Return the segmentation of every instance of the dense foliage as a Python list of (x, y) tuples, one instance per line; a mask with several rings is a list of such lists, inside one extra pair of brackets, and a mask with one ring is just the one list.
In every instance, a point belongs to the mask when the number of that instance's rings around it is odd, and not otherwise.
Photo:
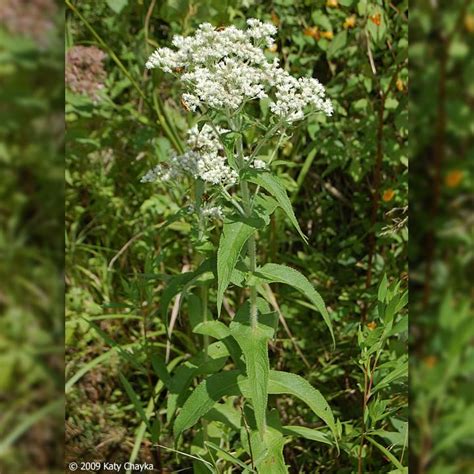
[[(96, 57), (95, 68), (104, 66), (103, 84), (78, 91), (73, 84), (67, 92), (67, 393), (67, 455), (70, 460), (147, 460), (165, 472), (193, 465), (187, 454), (199, 456), (228, 473), (241, 455), (237, 433), (216, 415), (207, 422), (208, 444), (188, 433), (178, 440), (172, 437), (174, 415), (203, 374), (194, 379), (180, 373), (190, 372), (202, 345), (202, 337), (191, 332), (192, 304), (175, 302), (167, 316), (175, 324), (171, 332), (163, 306), (167, 281), (197, 268), (196, 239), (188, 218), (179, 213), (191, 192), (186, 183), (176, 181), (171, 189), (158, 183), (152, 187), (138, 182), (148, 169), (169, 159), (170, 151), (192, 123), (192, 116), (181, 106), (179, 85), (165, 75), (146, 72), (143, 65), (155, 47), (169, 44), (173, 34), (191, 34), (200, 22), (242, 26), (249, 16), (272, 22), (279, 28), (277, 45), (266, 52), (297, 77), (315, 74), (325, 86), (336, 110), (333, 117), (316, 116), (298, 127), (283, 143), (273, 163), (273, 171), (283, 181), (309, 245), (305, 245), (280, 211), (273, 215), (268, 229), (259, 233), (260, 262), (277, 261), (302, 271), (325, 299), (334, 328), (336, 349), (311, 304), (287, 287), (273, 288), (287, 328), (280, 325), (271, 345), (270, 366), (302, 376), (324, 395), (337, 419), (339, 447), (298, 437), (285, 446), (285, 460), (292, 472), (391, 472), (407, 465), (407, 325), (405, 316), (407, 241), (407, 4), (393, 5), (343, 0), (323, 2), (205, 3), (177, 2), (137, 4), (118, 2), (68, 4), (67, 47), (76, 62), (78, 45), (98, 48), (108, 55), (89, 54), (83, 64)], [(296, 399), (281, 395), (269, 405), (277, 409), (285, 424), (317, 428), (328, 435), (316, 416)], [(209, 310), (215, 318), (216, 293), (210, 293)], [(168, 358), (168, 379), (157, 360)], [(249, 130), (248, 140), (258, 140), (258, 134)], [(214, 239), (219, 237), (220, 224), (215, 224)], [(207, 464), (194, 462), (197, 471)]]
[(413, 32), (410, 39), (411, 74), (413, 78), (410, 136), (417, 137), (410, 141), (410, 200), (411, 218), (416, 222), (410, 240), (410, 306), (412, 317), (411, 335), (410, 400), (410, 473), (462, 473), (472, 471), (474, 465), (473, 450), (474, 428), (473, 422), (474, 402), (472, 390), (474, 333), (472, 295), (473, 196), (472, 167), (474, 156), (472, 103), (473, 99), (472, 76), (474, 69), (472, 52), (474, 35), (474, 3), (467, 1), (458, 1), (448, 5), (440, 3), (437, 8), (423, 3), (412, 16)]
[(30, 2), (26, 5), (12, 1), (0, 2), (0, 469), (1, 473), (22, 472), (42, 472), (48, 469), (57, 473), (63, 465), (63, 407), (62, 398), (64, 382), (63, 267), (64, 256), (63, 249), (64, 184), (63, 171), (64, 101), (61, 10), (54, 1)]

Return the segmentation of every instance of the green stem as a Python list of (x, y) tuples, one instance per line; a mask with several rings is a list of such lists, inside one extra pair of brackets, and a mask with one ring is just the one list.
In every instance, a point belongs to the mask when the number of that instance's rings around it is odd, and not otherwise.
[[(255, 285), (250, 285), (250, 322), (252, 328), (256, 328), (258, 321), (256, 302), (257, 298), (257, 290)], [(241, 190), (244, 210), (247, 216), (250, 217), (252, 210), (252, 203), (247, 180), (241, 180), (240, 186)], [(253, 274), (256, 270), (256, 246), (255, 233), (253, 233), (248, 240), (247, 247), (248, 245), (248, 252), (250, 263), (250, 270)], [(243, 156), (243, 149), (242, 138), (240, 135), (237, 141), (237, 154), (240, 167), (243, 167), (244, 163)]]
[[(207, 306), (208, 302), (208, 287), (206, 283), (201, 286), (200, 293), (201, 291), (202, 308), (203, 314), (202, 316), (203, 322), (207, 322), (208, 318)], [(204, 348), (205, 360), (207, 361), (209, 357), (208, 353), (209, 343), (209, 335), (203, 335), (203, 344)], [(203, 436), (204, 441), (208, 441), (209, 438), (208, 433), (208, 423), (206, 419), (202, 418), (202, 422)]]
[[(258, 320), (256, 303), (257, 297), (257, 293), (256, 286), (252, 285), (250, 288), (250, 320), (252, 328), (256, 328)], [(256, 245), (255, 232), (248, 238), (248, 254), (250, 262), (250, 272), (254, 273), (256, 270)], [(248, 183), (245, 181), (241, 181), (241, 188), (245, 211), (247, 216), (250, 216), (251, 212), (251, 204), (250, 195), (248, 187)]]
[[(208, 287), (206, 283), (204, 283), (201, 287), (201, 291), (202, 309), (203, 313), (202, 317), (204, 323), (208, 321), (208, 313), (207, 309), (208, 301)], [(208, 335), (203, 335), (203, 341), (205, 357), (206, 361), (208, 359), (209, 337)]]

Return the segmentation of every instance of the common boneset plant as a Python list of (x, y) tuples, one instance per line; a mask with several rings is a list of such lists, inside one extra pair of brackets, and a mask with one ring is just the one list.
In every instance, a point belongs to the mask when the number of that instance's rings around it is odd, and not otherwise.
[[(160, 299), (161, 313), (166, 318), (169, 304), (176, 294), (187, 295), (190, 321), (194, 333), (203, 335), (203, 351), (188, 362), (187, 380), (179, 370), (172, 376), (165, 374), (171, 392), (168, 399), (168, 418), (173, 419), (183, 394), (197, 374), (205, 377), (183, 402), (173, 424), (175, 439), (201, 421), (201, 445), (213, 454), (203, 459), (204, 451), (195, 453), (212, 472), (217, 466), (214, 455), (249, 472), (270, 473), (288, 472), (283, 455), (283, 448), (289, 437), (300, 436), (328, 444), (336, 443), (339, 431), (330, 408), (320, 392), (298, 375), (270, 369), (268, 345), (275, 333), (279, 317), (272, 294), (267, 291), (271, 283), (287, 284), (304, 294), (322, 316), (334, 341), (330, 318), (322, 299), (307, 278), (294, 269), (273, 262), (259, 266), (256, 235), (269, 224), (272, 213), (280, 206), (301, 237), (305, 240), (282, 182), (271, 172), (271, 164), (289, 129), (312, 114), (332, 115), (332, 105), (319, 81), (314, 78), (296, 78), (280, 67), (277, 59), (269, 60), (264, 51), (273, 45), (276, 27), (250, 18), (244, 31), (233, 26), (217, 29), (207, 23), (200, 25), (193, 36), (173, 38), (173, 48), (160, 48), (150, 55), (146, 68), (157, 68), (174, 75), (183, 87), (182, 106), (197, 116), (196, 124), (187, 132), (186, 151), (172, 154), (169, 161), (152, 169), (142, 178), (142, 182), (169, 181), (189, 178), (194, 185), (193, 201), (186, 207), (193, 216), (196, 229), (196, 248), (201, 255), (196, 270), (170, 278)], [(301, 426), (281, 426), (277, 412), (268, 410), (268, 394), (289, 394), (300, 398), (329, 427), (330, 433)], [(227, 413), (221, 420), (235, 430), (227, 410), (233, 410), (240, 421), (240, 444), (233, 453), (210, 442), (207, 435), (211, 411)], [(229, 309), (230, 285), (241, 288), (247, 299), (237, 310), (234, 317), (222, 315), (223, 302)], [(217, 319), (212, 318), (209, 309), (209, 280), (217, 283), (216, 307)], [(223, 221), (217, 250), (210, 244), (209, 233), (221, 225), (210, 220)], [(225, 397), (239, 397), (241, 410), (220, 401)], [(276, 137), (280, 139), (273, 151), (262, 153)], [(257, 130), (258, 140), (248, 139)], [(199, 296), (190, 290), (200, 286)], [(209, 345), (209, 338), (217, 339)]]

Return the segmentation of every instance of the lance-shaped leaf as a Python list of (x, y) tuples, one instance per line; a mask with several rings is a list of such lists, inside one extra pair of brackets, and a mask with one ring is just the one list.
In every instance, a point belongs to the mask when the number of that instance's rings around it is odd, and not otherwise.
[(184, 404), (175, 421), (173, 431), (176, 440), (183, 431), (192, 427), (205, 415), (209, 412), (218, 401), (225, 395), (229, 396), (234, 395), (234, 396), (242, 394), (239, 388), (239, 378), (240, 371), (235, 370), (231, 371), (227, 371), (212, 375), (198, 385), (198, 387), (193, 391)]
[(221, 236), (217, 253), (217, 273), (218, 279), (217, 302), (218, 315), (220, 315), (224, 294), (230, 282), (233, 271), (238, 261), (241, 252), (245, 244), (249, 238), (255, 231), (255, 227), (241, 220), (232, 220), (224, 223), (223, 230)]
[(183, 404), (188, 393), (187, 390), (195, 376), (202, 374), (210, 374), (220, 371), (225, 365), (229, 355), (227, 347), (221, 342), (217, 342), (212, 344), (208, 347), (207, 354), (203, 351), (197, 354), (180, 366), (179, 366), (174, 374), (171, 378), (168, 385), (169, 389), (169, 393), (167, 399), (167, 420), (170, 421), (173, 417), (177, 408)]
[(230, 328), (221, 322), (212, 320), (200, 323), (192, 330), (197, 334), (207, 335), (223, 342), (227, 348), (237, 368), (241, 368), (244, 370), (241, 358), (242, 353), (241, 349), (234, 338), (231, 335)]
[(247, 301), (239, 310), (230, 326), (231, 334), (237, 342), (242, 350), (245, 360), (248, 384), (248, 392), (252, 401), (257, 427), (262, 438), (264, 434), (266, 426), (266, 411), (268, 399), (268, 379), (270, 371), (268, 353), (268, 340), (273, 336), (273, 329), (258, 323), (256, 327), (250, 327), (250, 305)]
[(301, 426), (283, 426), (283, 433), (290, 436), (301, 437), (311, 440), (331, 445), (333, 444), (327, 437), (324, 433), (319, 430)]
[(194, 329), (193, 332), (197, 334), (207, 335), (216, 339), (220, 340), (225, 338), (230, 335), (230, 331), (228, 327), (220, 321), (211, 320), (213, 321), (207, 321), (199, 323)]
[(261, 172), (249, 171), (247, 176), (250, 181), (260, 186), (264, 189), (276, 199), (279, 205), (287, 215), (290, 221), (297, 231), (305, 243), (307, 243), (307, 239), (300, 227), (293, 210), (291, 202), (281, 181), (270, 173), (266, 172)]
[(151, 427), (148, 418), (145, 413), (145, 411), (142, 404), (133, 388), (125, 376), (119, 371), (119, 376), (127, 394), (135, 407), (141, 418), (144, 423), (145, 423), (149, 430), (151, 430)]
[(334, 346), (335, 344), (335, 340), (331, 321), (323, 299), (306, 277), (293, 268), (277, 264), (269, 263), (258, 269), (256, 275), (266, 281), (272, 283), (276, 282), (286, 284), (296, 289), (306, 296), (313, 305), (318, 309), (330, 331)]
[(331, 430), (336, 440), (337, 434), (336, 426), (333, 414), (329, 405), (320, 392), (313, 387), (310, 383), (300, 376), (290, 373), (271, 370), (269, 376), (268, 390), (269, 394), (289, 394), (295, 396), (307, 404), (316, 415), (324, 421)]

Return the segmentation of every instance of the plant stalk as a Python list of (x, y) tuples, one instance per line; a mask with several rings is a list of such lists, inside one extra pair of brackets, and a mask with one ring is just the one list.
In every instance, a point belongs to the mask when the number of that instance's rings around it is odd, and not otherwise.
[[(255, 285), (250, 285), (250, 319), (251, 327), (256, 328), (258, 321), (256, 302), (257, 298), (257, 290)], [(256, 245), (255, 232), (249, 238), (247, 243), (248, 247), (248, 253), (250, 264), (249, 266), (250, 272), (255, 273), (256, 269)], [(251, 213), (251, 207), (250, 195), (248, 187), (248, 183), (245, 181), (241, 181), (241, 189), (244, 202), (244, 209), (248, 217)]]
[[(257, 298), (257, 290), (255, 285), (250, 285), (250, 324), (253, 329), (257, 328), (258, 319), (256, 302)], [(241, 190), (244, 210), (247, 217), (250, 217), (252, 210), (252, 204), (247, 180), (241, 180), (240, 186)], [(250, 270), (253, 274), (256, 270), (256, 247), (255, 232), (249, 238), (247, 244), (249, 260), (250, 260)], [(240, 135), (237, 141), (237, 152), (239, 164), (242, 168), (244, 163), (243, 156), (243, 149), (242, 138)]]

